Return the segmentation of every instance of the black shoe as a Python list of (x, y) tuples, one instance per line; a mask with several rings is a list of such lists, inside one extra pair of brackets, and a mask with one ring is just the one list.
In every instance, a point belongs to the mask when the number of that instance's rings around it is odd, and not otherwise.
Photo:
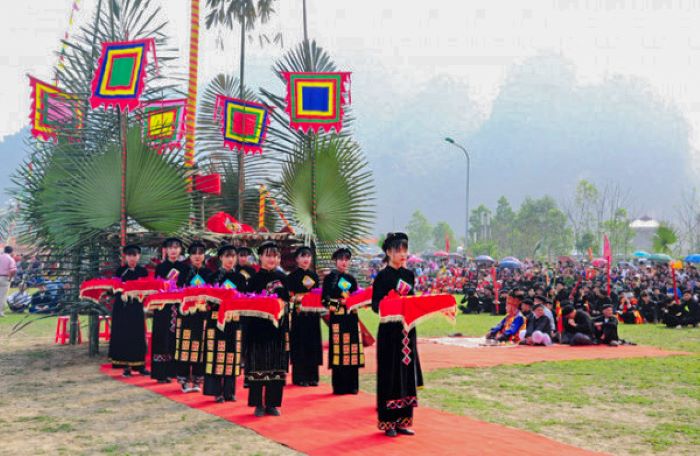
[(225, 401), (236, 402), (236, 398), (235, 395), (230, 397), (225, 398)]
[(266, 411), (264, 407), (260, 406), (256, 406), (254, 413), (254, 416), (259, 417), (261, 417), (265, 415)]
[(385, 435), (388, 437), (395, 437), (398, 435), (396, 430), (394, 429), (388, 429), (385, 431)]
[(142, 375), (150, 375), (151, 372), (145, 368), (141, 368), (143, 369), (139, 369), (138, 372)]
[(265, 413), (266, 415), (275, 416), (280, 416), (280, 414), (279, 410), (275, 407), (266, 407), (265, 409)]
[(127, 368), (123, 370), (122, 376), (125, 377), (132, 377), (131, 369)]
[(225, 401), (225, 400), (223, 396), (217, 396), (215, 400), (216, 403), (224, 403)]
[(356, 394), (358, 394), (358, 390), (357, 389), (353, 389), (350, 394), (358, 395)]
[(395, 431), (399, 434), (403, 435), (407, 435), (411, 436), (416, 434), (415, 433), (413, 430), (401, 428), (399, 428)]
[(316, 387), (320, 384), (319, 383), (315, 381), (313, 382), (309, 382), (308, 386), (315, 387)]
[(171, 380), (169, 379), (159, 379), (157, 382), (157, 383), (162, 384), (167, 384), (171, 382)]

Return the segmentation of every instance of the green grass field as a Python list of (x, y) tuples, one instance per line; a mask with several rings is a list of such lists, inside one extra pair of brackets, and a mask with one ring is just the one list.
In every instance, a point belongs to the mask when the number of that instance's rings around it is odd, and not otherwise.
[[(660, 325), (620, 325), (620, 336), (637, 343), (667, 349), (691, 352), (691, 355), (636, 359), (547, 362), (524, 366), (502, 366), (490, 368), (446, 369), (425, 373), (426, 385), (420, 395), (421, 405), (540, 433), (576, 446), (623, 455), (644, 454), (695, 455), (700, 447), (700, 328), (668, 329)], [(425, 322), (418, 327), (419, 337), (445, 336), (457, 332), (467, 336), (481, 336), (501, 318), (488, 315), (459, 315), (454, 324), (439, 316)], [(45, 356), (55, 330), (55, 318), (37, 320), (10, 339), (10, 346), (20, 347), (23, 340), (32, 340), (37, 356)], [(22, 315), (8, 313), (0, 322), (0, 341), (7, 340), (11, 327), (23, 319)], [(359, 315), (371, 332), (376, 332), (378, 317), (365, 308)], [(361, 374), (361, 388), (369, 393), (374, 392), (374, 374)], [(99, 364), (104, 358), (93, 359), (85, 358), (85, 362)], [(82, 316), (81, 321), (84, 326), (88, 319)], [(61, 433), (70, 434), (70, 430), (62, 429)], [(88, 350), (85, 345), (77, 350)], [(32, 375), (24, 369), (24, 375)]]

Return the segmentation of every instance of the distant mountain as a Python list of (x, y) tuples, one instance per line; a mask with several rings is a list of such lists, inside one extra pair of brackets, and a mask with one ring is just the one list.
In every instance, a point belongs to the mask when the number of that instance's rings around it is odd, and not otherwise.
[(9, 198), (7, 191), (14, 185), (11, 181), (11, 176), (22, 163), (27, 155), (27, 147), (24, 142), (28, 134), (28, 129), (24, 129), (14, 134), (6, 136), (0, 141), (0, 203), (6, 202)]
[(443, 142), (444, 136), (452, 136), (469, 149), (471, 156), (471, 209), (482, 202), (494, 208), (499, 195), (504, 195), (517, 206), (525, 196), (551, 195), (560, 201), (572, 193), (578, 180), (585, 178), (601, 186), (614, 180), (632, 191), (632, 209), (660, 216), (672, 217), (672, 207), (681, 195), (681, 189), (691, 185), (691, 146), (689, 142), (689, 124), (677, 108), (666, 103), (641, 80), (617, 77), (595, 85), (579, 86), (571, 64), (560, 56), (545, 55), (532, 58), (512, 67), (501, 88), (488, 118), (482, 119), (469, 98), (466, 85), (442, 76), (420, 90), (388, 119), (384, 112), (381, 122), (371, 122), (373, 108), (356, 109), (360, 122), (357, 134), (372, 165), (377, 183), (379, 216), (377, 230), (402, 229), (415, 209), (420, 209), (433, 221), (446, 220), (460, 233), (464, 228), (465, 159), (462, 152)]

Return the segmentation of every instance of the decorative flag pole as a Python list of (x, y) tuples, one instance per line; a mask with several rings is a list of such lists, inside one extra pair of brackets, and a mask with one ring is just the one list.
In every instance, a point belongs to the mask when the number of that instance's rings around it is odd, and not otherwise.
[(266, 193), (267, 193), (265, 185), (260, 185), (259, 194), (259, 219), (258, 230), (261, 231), (265, 226), (265, 205)]
[[(188, 91), (187, 102), (185, 153), (184, 163), (186, 168), (193, 168), (195, 163), (195, 141), (196, 119), (196, 109), (198, 85), (198, 63), (199, 41), (200, 5), (200, 0), (191, 0), (190, 46)], [(188, 185), (191, 191), (191, 179), (188, 179), (189, 183)]]

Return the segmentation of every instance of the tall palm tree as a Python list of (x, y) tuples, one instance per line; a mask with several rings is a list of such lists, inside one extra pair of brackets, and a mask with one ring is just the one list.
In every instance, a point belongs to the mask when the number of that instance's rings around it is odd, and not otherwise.
[[(289, 123), (285, 113), (285, 97), (261, 88), (261, 93), (268, 104), (277, 108), (272, 111), (273, 121), (269, 129), (266, 149), (284, 158), (283, 172), (270, 186), (290, 211), (295, 222), (304, 228), (317, 244), (322, 260), (329, 256), (331, 250), (339, 244), (356, 245), (371, 232), (374, 215), (374, 185), (371, 170), (358, 144), (352, 140), (352, 126), (354, 119), (348, 108), (344, 120), (344, 128), (340, 134), (330, 133), (306, 134), (288, 127)], [(282, 79), (281, 72), (337, 72), (336, 66), (329, 54), (313, 41), (303, 41), (284, 55), (273, 67), (273, 71)]]
[[(214, 26), (223, 26), (232, 30), (236, 25), (240, 27), (240, 44), (239, 93), (240, 98), (244, 98), (245, 76), (245, 57), (247, 33), (253, 30), (258, 22), (262, 24), (267, 23), (275, 11), (273, 5), (276, 0), (206, 0), (210, 11), (206, 18), (206, 25), (208, 29)], [(246, 174), (245, 171), (245, 158), (244, 154), (239, 154), (238, 165), (238, 213), (243, 215), (245, 206), (244, 199)], [(263, 34), (260, 38), (262, 43), (263, 39), (269, 42), (282, 43), (282, 34), (278, 34), (271, 40)]]

